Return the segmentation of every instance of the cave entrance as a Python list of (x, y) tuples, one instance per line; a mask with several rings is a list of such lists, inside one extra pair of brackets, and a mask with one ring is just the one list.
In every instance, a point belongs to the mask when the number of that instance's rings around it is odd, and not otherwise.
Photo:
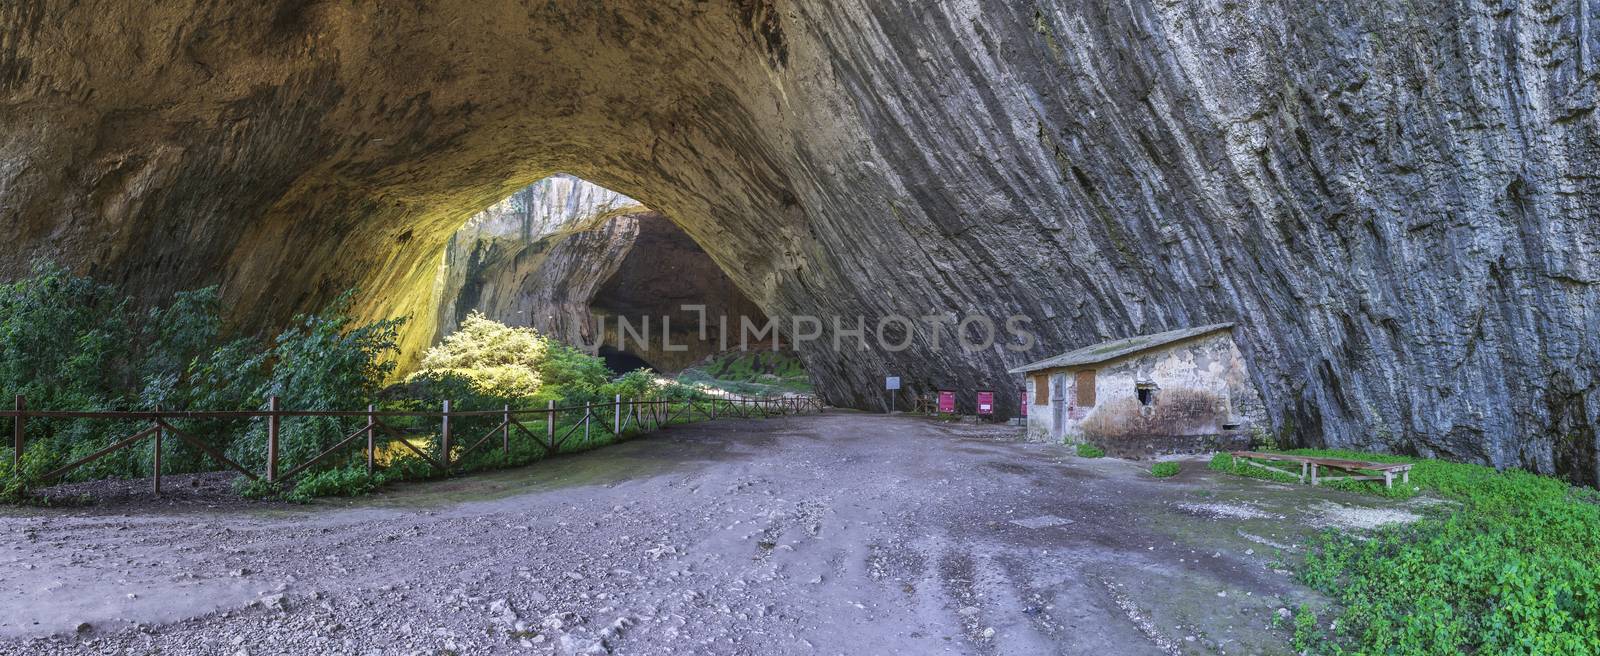
[[(608, 368), (619, 374), (645, 367), (667, 376), (684, 376), (715, 386), (726, 377), (740, 383), (782, 380), (788, 387), (809, 389), (810, 379), (792, 353), (781, 354), (793, 361), (781, 365), (739, 366), (740, 355), (725, 352), (739, 347), (737, 331), (743, 320), (766, 326), (767, 316), (693, 239), (667, 216), (627, 196), (571, 175), (559, 174), (530, 185), (468, 219), (449, 241), (433, 291), (438, 301), (436, 340), (451, 333), (474, 310), (508, 325), (532, 327), (563, 342), (585, 348), (604, 359)], [(733, 338), (724, 342), (720, 322), (726, 321)]]
[(655, 370), (656, 368), (643, 358), (632, 352), (620, 350), (610, 345), (601, 345), (598, 350), (597, 355), (603, 359), (608, 370), (615, 374), (619, 375), (639, 369)]

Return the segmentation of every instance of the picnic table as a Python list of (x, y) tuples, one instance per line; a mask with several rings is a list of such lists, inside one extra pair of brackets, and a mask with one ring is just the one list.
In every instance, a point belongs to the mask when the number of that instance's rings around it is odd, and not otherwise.
[[(1412, 463), (1391, 463), (1268, 452), (1234, 451), (1229, 454), (1235, 467), (1242, 459), (1245, 463), (1270, 471), (1295, 475), (1293, 471), (1262, 463), (1256, 460), (1274, 462), (1295, 463), (1299, 465), (1298, 479), (1303, 483), (1309, 478), (1311, 485), (1318, 485), (1324, 481), (1349, 480), (1382, 480), (1387, 488), (1391, 488), (1397, 474), (1403, 483), (1409, 483), (1409, 473)], [(1337, 470), (1344, 475), (1338, 476), (1318, 475), (1321, 468)]]

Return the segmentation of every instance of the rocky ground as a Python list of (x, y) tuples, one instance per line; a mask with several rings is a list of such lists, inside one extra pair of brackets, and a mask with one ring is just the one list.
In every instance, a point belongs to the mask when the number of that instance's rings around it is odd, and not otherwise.
[(1271, 653), (1288, 651), (1281, 614), (1312, 597), (1285, 569), (1307, 534), (1330, 524), (1351, 529), (1409, 517), (1407, 506), (1332, 491), (1220, 476), (1194, 458), (1175, 479), (1153, 479), (1146, 463), (1073, 457), (1065, 447), (1017, 442), (1017, 427), (938, 424), (926, 419), (831, 412), (825, 415), (762, 420), (728, 420), (673, 429), (614, 447), (514, 470), (400, 487), (373, 497), (303, 506), (213, 504), (194, 491), (188, 501), (140, 505), (134, 492), (87, 508), (0, 510), (0, 592), (9, 598), (0, 620), (0, 654), (602, 654), (852, 654), (861, 653), (1086, 654)]

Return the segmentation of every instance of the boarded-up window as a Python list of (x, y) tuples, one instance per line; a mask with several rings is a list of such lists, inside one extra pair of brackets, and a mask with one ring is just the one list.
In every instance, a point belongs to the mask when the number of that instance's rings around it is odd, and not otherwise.
[(1033, 377), (1035, 390), (1034, 405), (1047, 405), (1050, 401), (1048, 378), (1046, 375), (1037, 375)]
[(1092, 407), (1096, 404), (1095, 381), (1095, 370), (1086, 370), (1077, 372), (1075, 376), (1076, 400), (1076, 405), (1080, 407)]

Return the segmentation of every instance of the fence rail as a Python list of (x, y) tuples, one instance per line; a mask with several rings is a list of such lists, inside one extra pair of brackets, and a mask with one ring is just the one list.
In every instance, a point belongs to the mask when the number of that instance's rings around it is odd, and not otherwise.
[[(716, 396), (684, 400), (654, 398), (625, 400), (618, 396), (611, 402), (557, 407), (552, 400), (544, 409), (452, 410), (447, 399), (437, 411), (379, 410), (373, 405), (362, 411), (281, 410), (277, 396), (269, 397), (267, 410), (245, 411), (64, 411), (30, 410), (23, 395), (17, 395), (13, 409), (0, 411), (0, 419), (12, 419), (13, 435), (12, 473), (22, 477), (22, 458), (26, 445), (26, 427), (29, 419), (144, 420), (149, 425), (98, 450), (23, 483), (25, 487), (49, 483), (87, 464), (152, 439), (152, 490), (160, 495), (163, 443), (169, 435), (197, 449), (219, 464), (252, 480), (283, 483), (340, 454), (348, 454), (357, 440), (366, 439), (362, 450), (369, 475), (377, 469), (378, 434), (385, 435), (446, 475), (468, 456), (498, 436), (503, 454), (510, 456), (513, 432), (527, 439), (545, 455), (555, 454), (581, 429), (585, 443), (593, 431), (604, 431), (619, 439), (629, 428), (648, 431), (694, 421), (697, 411), (705, 421), (729, 416), (742, 418), (780, 416), (825, 409), (821, 400), (813, 396), (791, 396), (759, 399)], [(265, 471), (259, 474), (231, 459), (214, 446), (171, 424), (177, 420), (242, 420), (267, 419)], [(364, 424), (331, 446), (280, 473), (280, 449), (286, 438), (281, 419), (310, 417), (364, 419)], [(430, 454), (410, 441), (415, 436), (391, 424), (394, 419), (438, 419), (439, 431), (433, 434), (437, 455)], [(498, 418), (502, 421), (462, 448), (453, 440), (452, 419)], [(558, 419), (581, 413), (564, 431), (558, 429)], [(543, 437), (525, 423), (542, 419), (545, 425)]]

